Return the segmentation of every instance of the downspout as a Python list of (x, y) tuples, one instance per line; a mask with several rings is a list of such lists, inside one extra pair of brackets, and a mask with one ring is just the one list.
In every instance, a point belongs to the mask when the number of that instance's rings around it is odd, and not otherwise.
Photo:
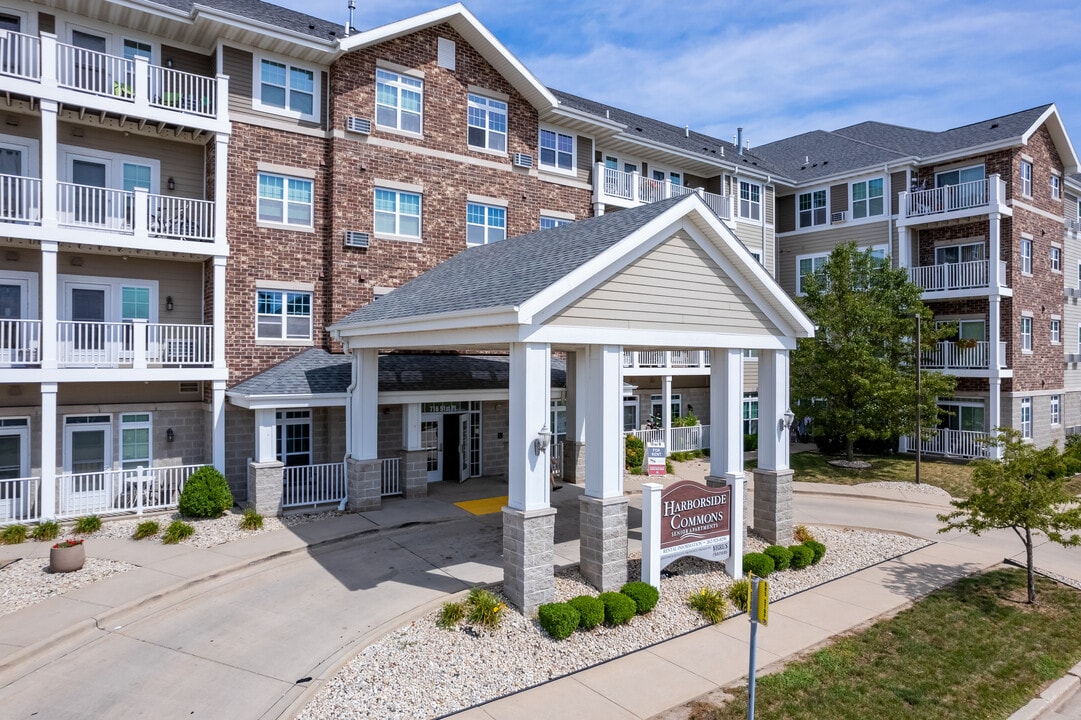
[[(762, 249), (761, 258), (763, 262), (766, 257), (766, 219), (765, 215), (766, 211), (766, 198), (765, 196), (772, 181), (772, 176), (768, 174), (763, 189), (761, 217), (761, 237)], [(775, 266), (775, 262), (770, 264)], [(760, 263), (764, 266), (764, 262)], [(773, 275), (776, 276), (774, 271)]]
[[(887, 228), (888, 232), (887, 239), (887, 250), (888, 254), (892, 255), (891, 249), (892, 249), (894, 226), (893, 225), (892, 200), (893, 192), (890, 173), (888, 167), (888, 161), (884, 165), (884, 187), (889, 187), (889, 195), (886, 196), (885, 201), (889, 203), (885, 208), (887, 217)], [(898, 257), (896, 266), (900, 266), (900, 259)]]
[(357, 381), (355, 369), (355, 365), (352, 361), (352, 354), (347, 351), (354, 366), (354, 372), (351, 372), (351, 384), (347, 387), (346, 394), (345, 420), (346, 438), (346, 447), (345, 454), (343, 458), (343, 464), (346, 468), (345, 471), (346, 476), (344, 486), (344, 491), (343, 498), (339, 504), (338, 509), (339, 512), (344, 512), (346, 508), (349, 497), (349, 484), (347, 474), (347, 460), (351, 454), (351, 445), (352, 435), (351, 431), (352, 421), (352, 397), (356, 387)]

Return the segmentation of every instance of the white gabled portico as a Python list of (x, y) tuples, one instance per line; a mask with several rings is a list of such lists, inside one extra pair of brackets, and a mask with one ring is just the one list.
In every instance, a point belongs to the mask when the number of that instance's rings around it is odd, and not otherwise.
[[(713, 448), (711, 482), (734, 485), (734, 508), (742, 508), (742, 349), (757, 348), (769, 369), (762, 380), (775, 388), (759, 417), (763, 427), (777, 426), (788, 404), (787, 356), (798, 338), (812, 335), (811, 323), (699, 197), (691, 195), (469, 249), (329, 328), (355, 358), (349, 428), (351, 503), (372, 497), (370, 467), (375, 464), (377, 369), (374, 359), (378, 348), (496, 350), (510, 353), (508, 503), (504, 511), (504, 590), (512, 602), (528, 613), (553, 598), (554, 511), (549, 500), (549, 370), (552, 352), (566, 352), (576, 380), (568, 385), (568, 407), (574, 408), (574, 442), (584, 442), (586, 471), (580, 530), (582, 573), (601, 590), (617, 589), (626, 579), (627, 501), (623, 493), (622, 353), (625, 348), (675, 349), (708, 347), (714, 354), (711, 389)], [(776, 447), (766, 452), (771, 482), (787, 482), (787, 435), (769, 435)], [(742, 527), (742, 518), (733, 517), (733, 528)]]

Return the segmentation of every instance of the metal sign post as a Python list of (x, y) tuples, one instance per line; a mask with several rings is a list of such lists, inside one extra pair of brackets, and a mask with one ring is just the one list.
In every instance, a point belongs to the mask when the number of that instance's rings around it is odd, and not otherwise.
[(748, 600), (748, 616), (751, 624), (749, 658), (748, 711), (748, 720), (754, 720), (755, 692), (756, 641), (758, 624), (768, 625), (768, 582), (749, 573)]

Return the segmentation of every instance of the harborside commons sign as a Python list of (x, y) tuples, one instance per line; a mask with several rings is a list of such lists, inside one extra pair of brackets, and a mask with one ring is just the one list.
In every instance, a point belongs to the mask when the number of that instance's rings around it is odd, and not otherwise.
[(731, 487), (709, 487), (693, 481), (680, 481), (656, 493), (647, 493), (649, 508), (643, 507), (644, 521), (649, 542), (644, 542), (644, 553), (653, 556), (644, 564), (661, 569), (680, 557), (691, 555), (712, 561), (724, 561), (730, 555), (730, 517)]

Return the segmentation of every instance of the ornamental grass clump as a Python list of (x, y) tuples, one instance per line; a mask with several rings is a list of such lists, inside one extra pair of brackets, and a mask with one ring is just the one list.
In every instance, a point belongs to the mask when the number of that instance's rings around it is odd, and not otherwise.
[(39, 523), (31, 532), (31, 538), (36, 541), (51, 541), (56, 539), (60, 533), (60, 526), (56, 521), (50, 520)]
[(582, 595), (571, 599), (567, 602), (578, 611), (580, 616), (579, 627), (585, 630), (591, 630), (599, 625), (604, 621), (605, 615), (605, 605), (599, 598), (588, 595)]
[(186, 481), (178, 502), (178, 510), (183, 516), (197, 518), (215, 518), (220, 516), (233, 505), (233, 498), (225, 477), (212, 466), (204, 466), (196, 470)]
[(605, 624), (615, 626), (626, 624), (635, 616), (637, 608), (634, 600), (624, 594), (616, 592), (604, 592), (599, 595), (599, 599), (605, 606)]
[(6, 526), (0, 533), (0, 544), (10, 545), (23, 543), (27, 539), (28, 530), (27, 526), (19, 524)]
[(623, 585), (619, 592), (629, 597), (635, 602), (636, 608), (636, 614), (642, 615), (651, 611), (656, 605), (659, 600), (659, 590), (648, 583), (641, 581), (632, 581)]
[(240, 529), (252, 531), (262, 529), (264, 519), (262, 515), (256, 512), (254, 508), (247, 508), (244, 512), (239, 524)]
[(162, 539), (162, 544), (177, 544), (182, 540), (191, 536), (195, 533), (195, 529), (191, 524), (178, 520), (174, 520), (168, 527), (165, 532)]
[(465, 604), (461, 602), (448, 602), (443, 603), (436, 620), (436, 625), (442, 629), (451, 630), (455, 628), (465, 616), (466, 612)]
[(749, 608), (748, 604), (749, 596), (750, 580), (747, 578), (741, 578), (734, 581), (728, 588), (726, 592), (727, 599), (739, 610), (743, 612), (748, 612)]
[(798, 543), (802, 543), (808, 540), (815, 540), (815, 536), (806, 525), (797, 525), (794, 530), (794, 538)]
[(689, 605), (703, 615), (708, 622), (715, 624), (723, 620), (727, 611), (727, 603), (723, 591), (703, 587), (699, 592), (690, 594), (687, 599)]
[(538, 610), (538, 622), (551, 637), (556, 640), (565, 639), (575, 632), (579, 625), (580, 615), (576, 609), (568, 603), (548, 603), (540, 606)]
[(479, 588), (473, 588), (470, 592), (466, 602), (467, 608), (467, 618), (470, 623), (493, 630), (499, 627), (507, 607), (498, 597), (489, 591)]
[(87, 515), (79, 518), (74, 522), (73, 532), (80, 534), (90, 534), (96, 532), (101, 529), (102, 521), (100, 517), (96, 515)]
[(157, 535), (160, 531), (160, 524), (156, 521), (148, 520), (139, 523), (133, 533), (132, 538), (135, 540), (140, 540)]

